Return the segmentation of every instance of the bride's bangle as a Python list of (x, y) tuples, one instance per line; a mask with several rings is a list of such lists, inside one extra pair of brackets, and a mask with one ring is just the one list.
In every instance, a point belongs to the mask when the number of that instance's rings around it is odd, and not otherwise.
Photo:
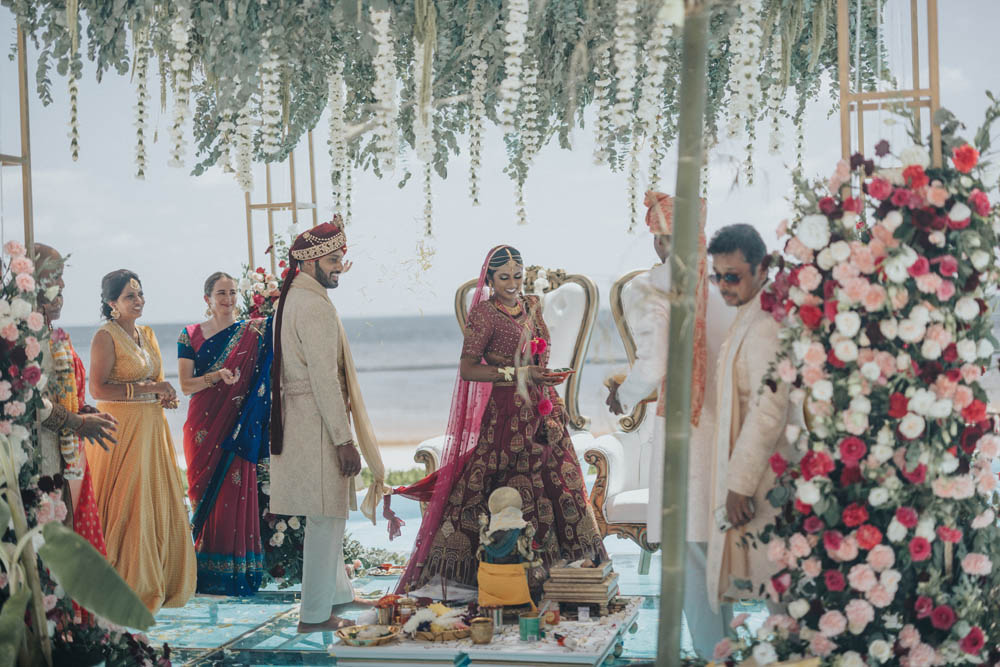
[(507, 382), (513, 382), (516, 373), (516, 369), (510, 365), (506, 367), (498, 367), (497, 370), (500, 376)]

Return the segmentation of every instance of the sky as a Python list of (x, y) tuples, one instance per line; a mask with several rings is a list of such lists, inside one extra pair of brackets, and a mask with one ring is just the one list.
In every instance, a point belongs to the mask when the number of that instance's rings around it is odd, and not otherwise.
[[(71, 255), (67, 271), (63, 325), (98, 324), (100, 277), (113, 269), (130, 268), (142, 277), (147, 298), (145, 323), (192, 322), (203, 318), (202, 282), (216, 269), (236, 274), (247, 261), (244, 197), (232, 176), (216, 168), (197, 178), (188, 174), (195, 161), (190, 141), (185, 169), (167, 167), (169, 114), (154, 108), (150, 124), (159, 134), (150, 150), (147, 180), (134, 179), (134, 89), (129, 78), (107, 73), (99, 85), (88, 61), (79, 91), (80, 157), (71, 160), (68, 133), (69, 109), (65, 81), (53, 72), (54, 104), (44, 108), (33, 90), (37, 51), (29, 47), (30, 118), (32, 147), (35, 238)], [(342, 317), (369, 317), (452, 313), (454, 289), (477, 274), (489, 247), (503, 242), (519, 248), (527, 263), (589, 275), (598, 285), (604, 307), (611, 282), (626, 272), (655, 262), (649, 235), (642, 222), (629, 234), (626, 175), (593, 164), (592, 129), (575, 131), (573, 151), (561, 150), (553, 140), (537, 157), (525, 188), (529, 224), (517, 225), (514, 184), (502, 172), (505, 162), (501, 132), (491, 127), (483, 143), (481, 206), (470, 204), (467, 154), (451, 158), (447, 181), (434, 176), (434, 235), (424, 243), (435, 251), (427, 268), (418, 261), (417, 246), (423, 239), (423, 180), (415, 175), (402, 190), (395, 186), (402, 172), (384, 180), (355, 171), (352, 225), (346, 230), (353, 268), (332, 296)], [(735, 182), (743, 140), (725, 141), (711, 154), (708, 181), (708, 232), (732, 222), (749, 222), (758, 228), (771, 248), (778, 247), (774, 229), (789, 214), (795, 128), (783, 125), (784, 147), (779, 155), (767, 154), (768, 127), (762, 124), (753, 158), (757, 174), (753, 184)], [(949, 0), (939, 5), (941, 101), (973, 130), (981, 121), (988, 87), (1000, 94), (1000, 46), (984, 28), (1000, 25), (1000, 4), (993, 0)], [(839, 158), (839, 123), (830, 98), (822, 97), (809, 107), (805, 128), (805, 173), (826, 178)], [(0, 61), (0, 153), (19, 153), (16, 65), (3, 57)], [(885, 34), (896, 73), (909, 81), (908, 1), (888, 0)], [(20, 170), (8, 167), (0, 175), (0, 207), (3, 239), (23, 238)], [(314, 133), (319, 220), (331, 218), (325, 114)], [(884, 125), (889, 113), (870, 113), (865, 122), (868, 149), (880, 135), (899, 146), (904, 140), (902, 127)], [(266, 215), (255, 212), (256, 264), (266, 264)], [(298, 199), (308, 199), (308, 167), (304, 142), (297, 152)], [(272, 168), (275, 201), (288, 197), (287, 166)], [(14, 43), (14, 21), (9, 11), (0, 8), (0, 36)], [(668, 156), (659, 189), (673, 192), (675, 152)], [(264, 200), (263, 167), (255, 172), (254, 202)], [(275, 230), (284, 231), (291, 223), (290, 213), (275, 214)], [(300, 228), (311, 225), (310, 213), (303, 210)]]

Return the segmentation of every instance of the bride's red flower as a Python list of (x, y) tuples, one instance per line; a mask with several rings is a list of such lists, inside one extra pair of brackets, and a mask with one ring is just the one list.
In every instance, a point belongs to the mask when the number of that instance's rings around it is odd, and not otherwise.
[(547, 343), (544, 339), (540, 338), (534, 338), (531, 342), (531, 355), (538, 355), (543, 354), (547, 349)]
[(805, 304), (800, 307), (798, 312), (801, 319), (806, 326), (814, 330), (819, 325), (823, 318), (823, 311), (815, 305)]
[(979, 151), (969, 144), (965, 144), (955, 149), (952, 158), (956, 169), (961, 173), (969, 173), (978, 162), (979, 158)]

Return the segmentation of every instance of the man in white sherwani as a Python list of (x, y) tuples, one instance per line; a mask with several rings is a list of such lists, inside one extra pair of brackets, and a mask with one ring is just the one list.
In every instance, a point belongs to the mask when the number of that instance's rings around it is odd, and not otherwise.
[[(361, 509), (374, 524), (375, 508), (384, 493), (384, 469), (365, 409), (343, 327), (326, 290), (338, 287), (347, 241), (336, 216), (333, 223), (325, 223), (299, 235), (291, 247), (287, 275), (275, 319), (275, 349), (272, 373), (272, 400), (270, 456), (270, 511), (275, 514), (306, 516), (299, 632), (330, 630), (352, 624), (335, 614), (335, 607), (354, 601), (354, 592), (345, 571), (343, 555), (344, 530), (350, 509), (357, 509), (354, 478), (361, 470), (359, 447), (375, 479)], [(351, 430), (352, 417), (357, 444)]]
[[(705, 568), (708, 542), (711, 495), (709, 481), (715, 419), (715, 368), (719, 347), (734, 315), (716, 292), (707, 290), (704, 228), (706, 211), (703, 199), (699, 248), (699, 280), (696, 292), (697, 303), (694, 352), (696, 363), (692, 363), (692, 430), (689, 445), (689, 471), (687, 505), (687, 550), (685, 564), (684, 612), (695, 650), (704, 657), (711, 657), (716, 643), (725, 633), (724, 618), (709, 605)], [(665, 380), (667, 365), (670, 306), (668, 295), (671, 287), (669, 258), (672, 236), (673, 197), (662, 193), (648, 192), (646, 196), (647, 212), (646, 221), (653, 238), (653, 248), (661, 262), (634, 279), (634, 285), (641, 295), (640, 315), (632, 329), (636, 346), (636, 359), (621, 386), (611, 380), (608, 402), (611, 411), (617, 414), (631, 413), (636, 404), (656, 392), (658, 396), (651, 445), (647, 515), (647, 540), (651, 543), (661, 542), (662, 499), (665, 435)]]
[(792, 449), (785, 436), (787, 424), (801, 422), (790, 401), (788, 384), (778, 383), (776, 390), (763, 385), (763, 380), (780, 349), (779, 333), (781, 326), (760, 304), (760, 292), (767, 282), (766, 247), (758, 232), (749, 224), (734, 224), (723, 228), (713, 237), (707, 249), (712, 261), (711, 281), (716, 284), (725, 303), (736, 310), (735, 319), (720, 349), (717, 382), (717, 415), (715, 427), (711, 483), (713, 491), (712, 509), (722, 508), (732, 528), (722, 532), (712, 516), (707, 568), (709, 595), (713, 605), (760, 597), (761, 586), (767, 583), (778, 567), (768, 561), (765, 547), (758, 541), (757, 548), (743, 544), (743, 537), (757, 534), (776, 518), (778, 512), (765, 497), (776, 481), (768, 460), (776, 451), (791, 459)]

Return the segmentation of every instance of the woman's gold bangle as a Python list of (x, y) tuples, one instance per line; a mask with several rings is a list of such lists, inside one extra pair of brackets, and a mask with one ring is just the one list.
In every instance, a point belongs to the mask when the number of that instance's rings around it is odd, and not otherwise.
[(134, 396), (134, 383), (128, 383), (124, 386), (126, 386), (126, 399), (131, 400)]

